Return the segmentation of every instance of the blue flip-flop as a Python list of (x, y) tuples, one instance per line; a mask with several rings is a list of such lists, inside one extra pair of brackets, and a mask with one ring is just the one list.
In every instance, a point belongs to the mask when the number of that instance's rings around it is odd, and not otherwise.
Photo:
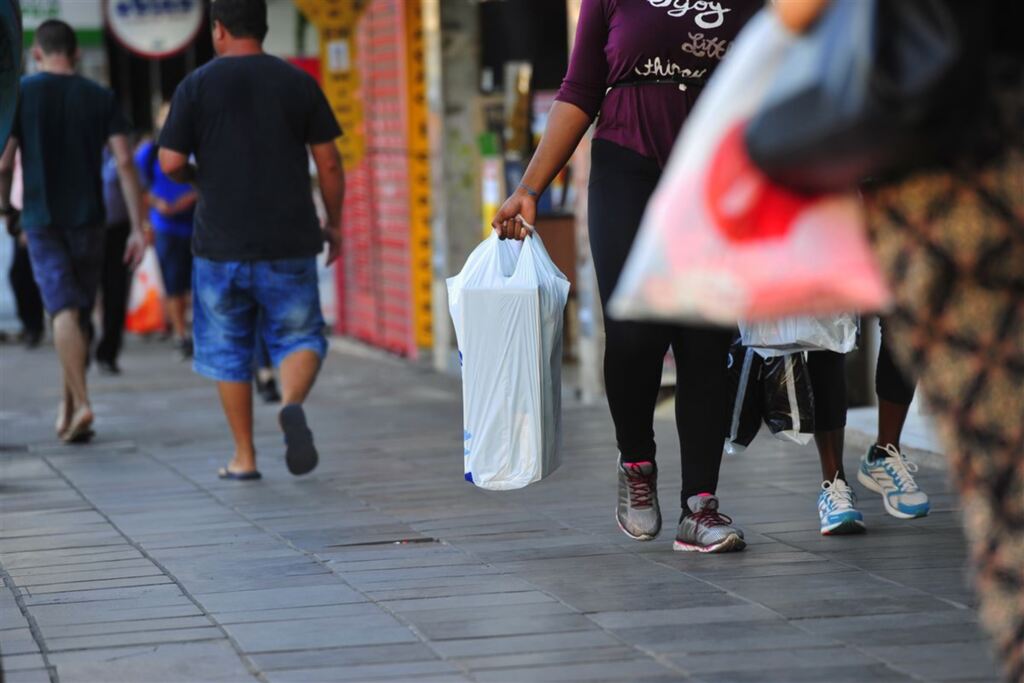
[(285, 459), (289, 472), (296, 476), (306, 474), (315, 469), (318, 463), (318, 454), (313, 441), (313, 435), (307, 424), (305, 415), (302, 406), (298, 404), (290, 404), (283, 407), (279, 414), (279, 421), (283, 431), (286, 448)]
[(262, 476), (260, 472), (256, 470), (245, 472), (231, 472), (227, 467), (223, 467), (218, 470), (218, 478), (225, 480), (248, 481), (260, 480)]

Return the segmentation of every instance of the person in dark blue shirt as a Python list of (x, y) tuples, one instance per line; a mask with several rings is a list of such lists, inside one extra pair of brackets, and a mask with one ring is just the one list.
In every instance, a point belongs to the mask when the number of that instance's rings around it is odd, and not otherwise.
[[(191, 184), (177, 182), (166, 175), (159, 166), (157, 143), (149, 141), (142, 144), (136, 152), (135, 161), (146, 189), (146, 197), (149, 207), (149, 221), (154, 233), (154, 239), (166, 296), (166, 306), (178, 350), (184, 360), (193, 356), (193, 345), (185, 314), (190, 303), (192, 270), (191, 240), (193, 231), (194, 208), (199, 195)], [(156, 120), (158, 130), (164, 126), (169, 110), (169, 104), (163, 104)]]
[(24, 192), (20, 223), (26, 234), (33, 271), (46, 308), (53, 319), (55, 344), (63, 369), (64, 387), (56, 425), (58, 436), (67, 443), (88, 440), (92, 434), (93, 413), (87, 392), (86, 375), (89, 342), (86, 325), (94, 302), (103, 261), (105, 218), (101, 173), (103, 148), (109, 145), (117, 164), (132, 227), (124, 257), (130, 265), (139, 262), (144, 250), (140, 211), (141, 195), (126, 134), (128, 126), (117, 105), (114, 92), (74, 73), (78, 52), (76, 35), (68, 23), (49, 19), (38, 27), (32, 53), (41, 68), (39, 73), (23, 78), (13, 132), (0, 160), (0, 213), (15, 221), (18, 213), (10, 206), (10, 195), (15, 153), (21, 149)]

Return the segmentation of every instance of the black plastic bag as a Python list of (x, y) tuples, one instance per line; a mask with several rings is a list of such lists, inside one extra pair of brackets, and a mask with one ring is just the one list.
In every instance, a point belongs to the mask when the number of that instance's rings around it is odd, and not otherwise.
[(759, 431), (762, 421), (762, 394), (760, 384), (760, 378), (763, 361), (761, 357), (752, 350), (742, 346), (737, 338), (730, 349), (727, 362), (728, 374), (728, 396), (729, 424), (725, 447), (726, 453), (733, 454), (741, 452), (753, 441)]
[(809, 442), (814, 433), (814, 397), (805, 355), (801, 352), (765, 359), (761, 371), (762, 407), (764, 421), (776, 437), (803, 445)]

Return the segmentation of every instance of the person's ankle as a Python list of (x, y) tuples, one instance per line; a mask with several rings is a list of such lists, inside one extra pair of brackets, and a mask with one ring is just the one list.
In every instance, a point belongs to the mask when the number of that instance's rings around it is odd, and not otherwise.
[(254, 449), (236, 449), (234, 456), (229, 465), (229, 470), (238, 472), (256, 470), (256, 454)]

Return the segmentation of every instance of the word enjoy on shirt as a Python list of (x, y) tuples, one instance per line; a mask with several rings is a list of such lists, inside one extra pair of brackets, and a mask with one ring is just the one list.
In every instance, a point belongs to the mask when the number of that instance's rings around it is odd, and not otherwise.
[(721, 2), (717, 2), (713, 0), (648, 0), (650, 6), (658, 8), (669, 8), (668, 15), (677, 18), (684, 17), (692, 10), (695, 14), (694, 19), (699, 28), (710, 29), (720, 27), (724, 22), (725, 14), (731, 10), (722, 6)]
[(689, 33), (690, 41), (681, 45), (682, 50), (697, 57), (704, 57), (721, 60), (723, 57), (729, 45), (729, 41), (719, 38), (714, 37), (706, 38), (703, 33)]
[(708, 69), (695, 69), (685, 68), (672, 61), (667, 60), (663, 63), (661, 58), (656, 57), (654, 58), (649, 58), (645, 64), (634, 68), (634, 72), (639, 76), (644, 77), (650, 76), (661, 77), (673, 77), (700, 79), (705, 77), (707, 73)]

